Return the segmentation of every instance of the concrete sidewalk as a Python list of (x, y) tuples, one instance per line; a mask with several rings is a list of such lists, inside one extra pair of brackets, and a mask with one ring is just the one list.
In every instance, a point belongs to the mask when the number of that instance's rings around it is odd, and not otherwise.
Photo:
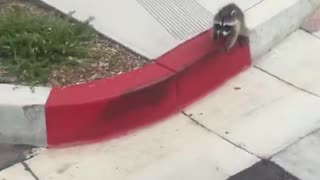
[[(288, 179), (315, 180), (320, 178), (319, 169), (320, 159), (318, 155), (319, 144), (320, 112), (320, 92), (319, 73), (320, 61), (320, 37), (317, 37), (318, 33), (310, 34), (302, 30), (297, 30), (262, 58), (256, 61), (255, 66), (230, 81), (217, 91), (205, 97), (185, 110), (183, 114), (176, 115), (151, 127), (111, 141), (107, 142), (63, 149), (44, 150), (38, 156), (0, 172), (0, 179), (13, 180), (17, 179), (64, 180), (80, 180), (94, 177), (98, 180), (143, 179), (174, 180), (178, 179), (225, 180), (255, 179), (251, 171), (266, 172), (273, 172), (272, 177), (276, 179), (273, 175), (284, 176)], [(261, 179), (270, 180), (270, 173), (261, 174)], [(260, 159), (272, 159), (266, 163)]]

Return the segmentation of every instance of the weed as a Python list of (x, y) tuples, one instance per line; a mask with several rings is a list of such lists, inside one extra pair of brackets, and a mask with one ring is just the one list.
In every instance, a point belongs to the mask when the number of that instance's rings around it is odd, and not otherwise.
[(88, 45), (91, 42), (96, 40), (98, 36), (94, 30), (91, 27), (84, 23), (71, 23), (68, 19), (54, 16), (47, 14), (40, 14), (35, 13), (29, 9), (16, 5), (9, 8), (0, 15), (0, 65), (10, 74), (18, 78), (19, 81), (31, 85), (42, 85), (48, 83), (48, 77), (51, 71), (60, 67), (70, 67), (79, 65), (79, 59), (83, 60), (90, 59), (90, 49)]

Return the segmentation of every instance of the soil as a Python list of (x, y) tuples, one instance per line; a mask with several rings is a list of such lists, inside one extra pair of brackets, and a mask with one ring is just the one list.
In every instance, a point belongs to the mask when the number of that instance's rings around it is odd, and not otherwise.
[(77, 67), (73, 68), (68, 67), (64, 67), (52, 71), (49, 80), (50, 84), (60, 86), (76, 84), (87, 82), (93, 80), (100, 79), (123, 73), (141, 67), (149, 62), (149, 60), (143, 57), (138, 55), (118, 44), (109, 40), (105, 39), (100, 39), (100, 41), (92, 45), (92, 52), (96, 58), (90, 64), (84, 63)]
[[(81, 59), (77, 60), (81, 65), (74, 67), (61, 67), (58, 69), (53, 69), (50, 73), (48, 78), (49, 82), (46, 86), (64, 86), (83, 83), (94, 80), (108, 77), (123, 73), (141, 67), (150, 62), (150, 60), (132, 51), (118, 43), (106, 37), (99, 35), (98, 41), (90, 44), (91, 53), (93, 58), (89, 62), (87, 61), (81, 63)], [(40, 15), (44, 13), (50, 13), (57, 14), (58, 12), (41, 7), (37, 4), (31, 2), (35, 0), (26, 1), (18, 0), (0, 0), (0, 14), (6, 12), (2, 9), (11, 5), (18, 5), (28, 9)], [(0, 83), (24, 84), (20, 82), (17, 77), (9, 76), (0, 66)]]

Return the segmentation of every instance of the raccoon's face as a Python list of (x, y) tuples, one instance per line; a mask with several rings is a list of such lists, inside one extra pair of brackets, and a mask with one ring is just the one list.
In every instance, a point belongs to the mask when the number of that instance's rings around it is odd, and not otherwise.
[(214, 31), (217, 35), (218, 33), (218, 36), (225, 36), (229, 35), (232, 29), (232, 26), (228, 25), (224, 25), (220, 23), (216, 23), (215, 25), (214, 23)]
[(213, 29), (214, 27), (215, 33), (219, 36), (226, 36), (230, 34), (232, 30), (232, 29), (236, 24), (237, 21), (234, 13), (232, 12), (224, 12), (222, 11), (217, 14), (214, 19), (214, 24)]

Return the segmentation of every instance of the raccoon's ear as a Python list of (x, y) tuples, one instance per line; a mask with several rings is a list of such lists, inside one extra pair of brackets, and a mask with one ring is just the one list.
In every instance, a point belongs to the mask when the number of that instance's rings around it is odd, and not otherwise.
[(218, 18), (218, 14), (219, 13), (215, 14), (213, 19), (216, 20)]
[(236, 14), (236, 10), (232, 10), (231, 12), (231, 16), (237, 15)]

